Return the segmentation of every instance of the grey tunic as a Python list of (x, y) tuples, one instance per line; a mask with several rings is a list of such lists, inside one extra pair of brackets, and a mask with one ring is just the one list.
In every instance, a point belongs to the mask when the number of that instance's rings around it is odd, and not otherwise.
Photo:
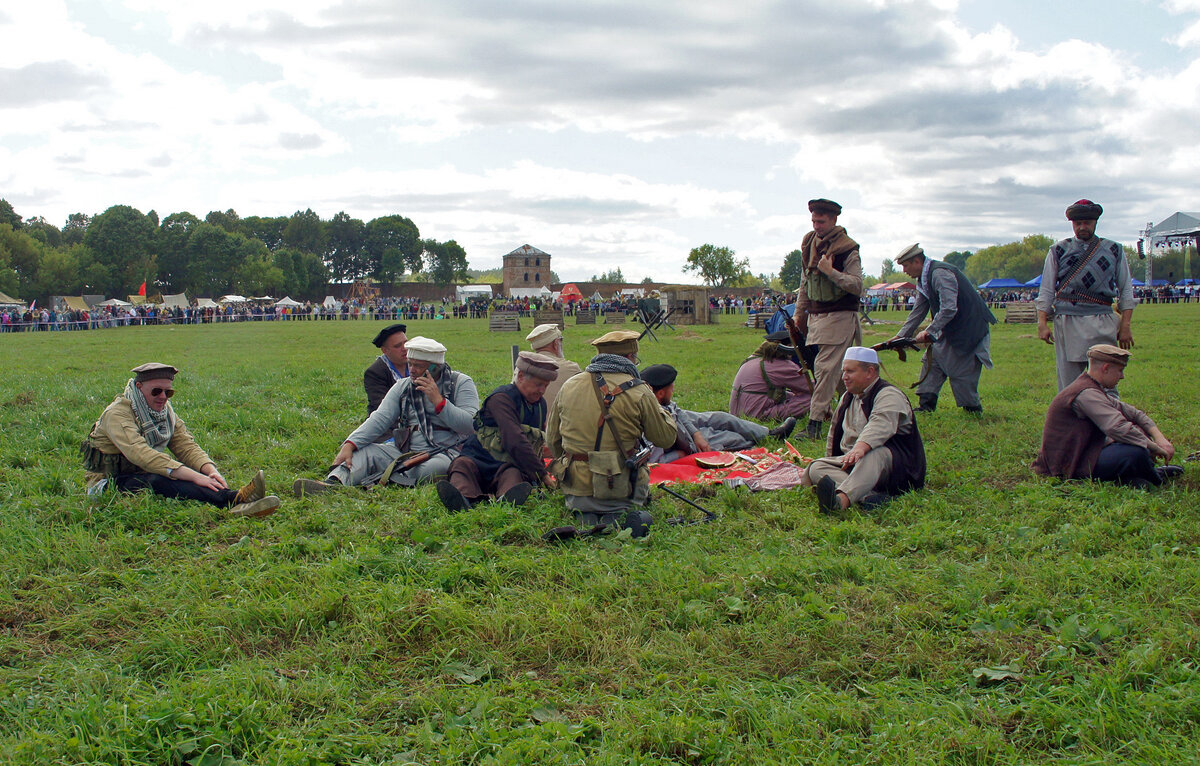
[[(671, 402), (664, 407), (675, 419), (679, 439), (687, 446), (688, 454), (698, 452), (693, 436), (698, 432), (708, 441), (710, 448), (714, 451), (740, 450), (752, 447), (767, 436), (768, 427), (739, 418), (726, 412), (714, 411), (699, 412), (685, 410)], [(666, 450), (651, 444), (651, 462), (672, 462), (686, 455), (673, 449)]]
[[(448, 399), (440, 414), (435, 412), (433, 406), (424, 395), (417, 396), (433, 429), (432, 443), (417, 429), (416, 415), (405, 405), (412, 385), (412, 378), (402, 379), (392, 386), (376, 410), (346, 439), (357, 447), (351, 458), (352, 468), (337, 465), (328, 476), (350, 486), (376, 483), (387, 467), (402, 454), (393, 444), (373, 443), (397, 428), (413, 428), (409, 450), (422, 451), (447, 446), (459, 445), (474, 432), (474, 417), (479, 409), (478, 392), (472, 379), (463, 373), (451, 371), (455, 378), (454, 400)], [(459, 456), (459, 448), (452, 448), (401, 474), (393, 474), (389, 480), (407, 486), (445, 475), (453, 458)]]

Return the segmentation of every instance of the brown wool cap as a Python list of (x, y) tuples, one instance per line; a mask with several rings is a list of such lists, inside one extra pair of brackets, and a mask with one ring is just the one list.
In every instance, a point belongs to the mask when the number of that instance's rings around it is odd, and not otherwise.
[(615, 330), (591, 341), (592, 345), (596, 348), (597, 353), (625, 355), (637, 352), (639, 348), (638, 341), (639, 333), (627, 330)]
[(810, 200), (808, 204), (809, 213), (823, 213), (834, 216), (839, 216), (842, 211), (842, 206), (836, 202), (822, 198)]
[(1087, 199), (1082, 199), (1069, 206), (1066, 210), (1066, 217), (1070, 220), (1096, 220), (1102, 215), (1103, 211), (1102, 206)]
[(148, 380), (163, 379), (173, 380), (178, 370), (172, 366), (160, 363), (151, 362), (143, 364), (131, 369), (135, 376), (135, 382), (140, 383)]
[(918, 256), (924, 256), (924, 252), (918, 242), (902, 250), (894, 259), (895, 264), (899, 265), (909, 260)]
[(1131, 358), (1130, 352), (1110, 344), (1098, 344), (1090, 347), (1087, 352), (1087, 358), (1099, 361), (1113, 363), (1125, 366)]
[(537, 353), (523, 351), (519, 353), (516, 365), (517, 370), (527, 376), (538, 378), (543, 380), (552, 381), (557, 378), (558, 371), (553, 359), (547, 356)]

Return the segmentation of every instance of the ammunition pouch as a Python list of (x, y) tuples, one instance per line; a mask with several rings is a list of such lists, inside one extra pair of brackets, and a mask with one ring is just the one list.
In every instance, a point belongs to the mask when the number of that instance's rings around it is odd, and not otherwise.
[(593, 451), (588, 453), (588, 465), (592, 481), (592, 497), (598, 500), (626, 499), (632, 496), (634, 486), (622, 455), (615, 451)]
[(145, 473), (142, 469), (130, 461), (120, 452), (113, 454), (105, 453), (95, 447), (89, 437), (80, 444), (80, 452), (83, 464), (87, 471), (110, 477), (140, 473)]

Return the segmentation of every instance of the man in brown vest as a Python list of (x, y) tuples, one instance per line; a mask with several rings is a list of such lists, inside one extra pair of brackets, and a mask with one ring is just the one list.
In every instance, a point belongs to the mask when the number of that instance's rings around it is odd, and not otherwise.
[(1088, 365), (1085, 371), (1053, 399), (1046, 416), (1041, 448), (1032, 468), (1038, 474), (1069, 479), (1089, 479), (1115, 482), (1148, 490), (1182, 474), (1184, 469), (1174, 465), (1154, 466), (1155, 459), (1171, 460), (1176, 450), (1146, 414), (1109, 394), (1123, 377), (1131, 353), (1112, 344), (1092, 345), (1087, 351)]
[(835, 391), (845, 391), (840, 384), (841, 364), (847, 349), (862, 342), (858, 316), (863, 283), (859, 246), (836, 221), (843, 208), (837, 203), (824, 198), (809, 201), (813, 230), (804, 237), (801, 248), (803, 265), (795, 312), (796, 324), (808, 343), (819, 347), (814, 366), (815, 384), (809, 412), (808, 438), (820, 438), (822, 423), (831, 418), (831, 404)]

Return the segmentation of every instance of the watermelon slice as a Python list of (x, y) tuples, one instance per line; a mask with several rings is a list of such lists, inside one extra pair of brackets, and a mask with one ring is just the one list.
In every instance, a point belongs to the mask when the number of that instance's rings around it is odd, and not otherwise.
[(711, 453), (704, 453), (695, 457), (695, 461), (698, 466), (711, 469), (716, 468), (727, 468), (733, 465), (737, 460), (736, 455), (726, 452), (715, 452)]

